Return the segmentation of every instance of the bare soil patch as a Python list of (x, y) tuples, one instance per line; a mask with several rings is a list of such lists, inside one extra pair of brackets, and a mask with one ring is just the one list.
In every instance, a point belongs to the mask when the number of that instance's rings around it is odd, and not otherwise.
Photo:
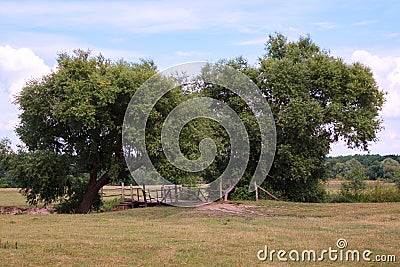
[(265, 217), (265, 215), (255, 210), (255, 206), (232, 202), (214, 202), (209, 204), (197, 207), (196, 210), (201, 211), (207, 211), (211, 212), (218, 217), (218, 213), (223, 214), (223, 213), (228, 214), (244, 217), (250, 218)]

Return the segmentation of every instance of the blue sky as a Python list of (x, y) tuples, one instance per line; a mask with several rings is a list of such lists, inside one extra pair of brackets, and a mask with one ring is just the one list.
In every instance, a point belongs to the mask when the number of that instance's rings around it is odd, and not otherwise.
[[(12, 95), (19, 92), (26, 80), (47, 73), (54, 67), (58, 52), (71, 52), (74, 48), (90, 49), (112, 59), (124, 59), (128, 61), (136, 61), (140, 58), (152, 58), (161, 69), (183, 62), (203, 60), (214, 61), (223, 58), (230, 58), (242, 55), (254, 63), (264, 52), (264, 44), (268, 35), (277, 32), (283, 33), (291, 40), (296, 40), (301, 35), (309, 34), (317, 44), (349, 62), (359, 61), (366, 65), (370, 66), (381, 89), (388, 92), (387, 101), (381, 113), (385, 128), (379, 135), (380, 141), (371, 145), (371, 153), (388, 154), (400, 154), (400, 17), (400, 1), (311, 1), (215, 1), (190, 1), (1, 1), (0, 11), (0, 138), (7, 137), (16, 140), (13, 128), (17, 122), (18, 109), (12, 102)], [(331, 155), (361, 153), (345, 149), (342, 144), (335, 144), (331, 150)]]

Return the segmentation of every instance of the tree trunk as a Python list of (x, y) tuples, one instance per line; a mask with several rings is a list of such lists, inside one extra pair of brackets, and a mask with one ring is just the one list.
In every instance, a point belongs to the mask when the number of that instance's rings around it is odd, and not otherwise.
[(95, 198), (100, 189), (109, 182), (109, 178), (108, 173), (105, 173), (98, 181), (96, 178), (97, 174), (97, 172), (95, 177), (92, 173), (91, 176), (90, 181), (88, 187), (88, 188), (81, 202), (77, 208), (75, 213), (86, 214), (89, 212)]
[[(75, 211), (77, 213), (83, 214), (87, 214), (89, 212), (95, 198), (97, 194), (101, 188), (109, 183), (110, 179), (110, 178), (107, 172), (98, 180), (97, 179), (97, 171), (92, 171), (90, 174), (90, 179), (89, 183), (88, 188), (81, 202)], [(118, 176), (120, 179), (124, 179), (128, 174), (129, 176), (129, 172), (130, 171), (126, 170), (125, 171), (121, 171)], [(142, 166), (144, 162), (137, 162), (133, 164), (132, 163), (132, 168), (136, 169)]]

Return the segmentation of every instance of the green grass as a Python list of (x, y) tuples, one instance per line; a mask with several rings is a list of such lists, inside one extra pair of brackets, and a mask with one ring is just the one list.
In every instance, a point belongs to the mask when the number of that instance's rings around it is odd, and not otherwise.
[[(336, 239), (343, 238), (347, 239), (349, 249), (370, 249), (376, 254), (394, 254), (400, 262), (400, 203), (356, 204), (322, 204), (292, 203), (269, 201), (235, 203), (227, 205), (236, 209), (218, 210), (168, 207), (167, 206), (83, 215), (0, 215), (0, 222), (0, 261), (2, 266), (311, 266), (399, 266), (394, 264), (343, 263), (325, 261), (321, 263), (293, 262), (288, 263), (276, 262), (258, 262), (256, 253), (267, 244), (270, 249), (300, 250), (309, 249), (321, 250), (336, 247)], [(1, 247), (6, 241), (10, 245), (6, 248)], [(0, 193), (0, 204), (5, 196)]]

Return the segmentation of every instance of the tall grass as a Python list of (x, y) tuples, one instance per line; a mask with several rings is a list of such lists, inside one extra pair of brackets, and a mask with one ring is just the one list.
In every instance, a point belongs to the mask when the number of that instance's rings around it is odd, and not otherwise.
[(356, 194), (354, 194), (341, 190), (333, 192), (327, 194), (326, 202), (341, 203), (349, 203), (360, 202), (369, 203), (392, 202), (400, 202), (400, 191), (397, 187), (393, 186), (386, 186), (379, 183), (375, 183), (375, 184), (368, 186), (363, 190), (360, 191)]

